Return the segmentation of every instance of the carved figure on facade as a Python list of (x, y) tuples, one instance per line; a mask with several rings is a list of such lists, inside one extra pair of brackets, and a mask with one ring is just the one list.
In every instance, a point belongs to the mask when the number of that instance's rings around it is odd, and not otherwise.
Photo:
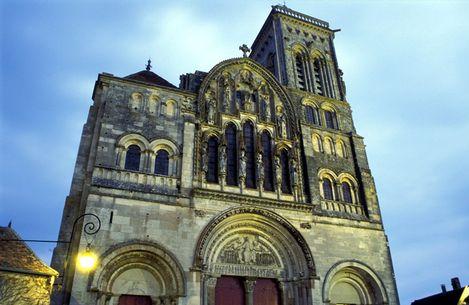
[(220, 145), (219, 154), (219, 168), (220, 174), (221, 176), (225, 176), (226, 170), (227, 157), (226, 154), (226, 147), (225, 143), (223, 143)]
[(244, 69), (240, 71), (240, 78), (241, 82), (248, 84), (252, 84), (253, 80), (253, 78), (252, 73), (248, 70)]
[(270, 121), (271, 120), (270, 101), (270, 96), (269, 91), (266, 84), (264, 82), (259, 89), (260, 104), (258, 105), (263, 105), (264, 109), (263, 109), (266, 121)]
[(223, 84), (223, 99), (224, 111), (227, 112), (231, 112), (232, 94), (231, 83), (229, 78), (228, 77), (230, 76), (226, 76), (224, 79)]
[(182, 106), (183, 110), (192, 111), (194, 111), (195, 107), (194, 106), (194, 102), (191, 98), (187, 97), (185, 97), (182, 102)]
[(244, 179), (246, 176), (246, 163), (247, 159), (246, 154), (244, 147), (241, 148), (240, 159), (240, 164), (239, 177), (240, 179)]
[(274, 161), (275, 170), (276, 174), (276, 182), (277, 190), (279, 191), (281, 190), (282, 180), (282, 171), (280, 159), (278, 155), (276, 155)]
[(263, 154), (261, 150), (260, 149), (257, 155), (257, 161), (256, 159), (258, 174), (258, 179), (260, 180), (264, 180), (264, 167)]
[(291, 178), (293, 187), (294, 186), (298, 185), (298, 173), (297, 160), (296, 162), (295, 158), (291, 158), (290, 160)]
[(266, 246), (261, 243), (258, 236), (246, 235), (248, 236), (241, 236), (237, 238), (233, 241), (227, 244), (221, 253), (218, 259), (219, 263), (242, 264), (254, 265), (263, 266), (270, 266), (275, 265), (275, 258)]
[(278, 136), (281, 138), (287, 138), (287, 133), (286, 116), (282, 108), (280, 107), (278, 107), (277, 112), (277, 128)]
[(216, 105), (216, 101), (215, 101), (213, 92), (212, 91), (208, 91), (205, 95), (205, 99), (207, 112), (207, 123), (212, 125), (215, 124)]
[(208, 145), (207, 141), (204, 140), (202, 143), (201, 155), (202, 157), (202, 171), (205, 177), (208, 171)]
[(254, 112), (254, 103), (252, 99), (252, 94), (248, 93), (250, 92), (245, 92), (244, 95), (244, 110), (247, 112)]

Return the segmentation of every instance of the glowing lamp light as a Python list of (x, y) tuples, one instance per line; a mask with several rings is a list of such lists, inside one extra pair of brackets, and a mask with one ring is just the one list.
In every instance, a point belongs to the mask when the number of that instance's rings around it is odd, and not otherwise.
[(93, 270), (97, 263), (97, 256), (95, 253), (91, 252), (89, 247), (87, 247), (85, 251), (86, 252), (79, 253), (77, 259), (79, 269), (85, 272), (87, 272), (91, 270)]

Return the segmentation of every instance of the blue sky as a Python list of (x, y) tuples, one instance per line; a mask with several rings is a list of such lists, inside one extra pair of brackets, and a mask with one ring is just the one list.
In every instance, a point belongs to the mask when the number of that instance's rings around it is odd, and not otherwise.
[[(289, 7), (330, 22), (332, 28), (342, 28), (335, 40), (339, 64), (343, 71), (358, 133), (364, 136), (371, 168), (376, 182), (386, 229), (389, 237), (402, 305), (439, 290), (439, 283), (449, 284), (450, 277), (459, 276), (463, 284), (469, 284), (469, 237), (469, 201), (469, 89), (469, 2), (441, 1), (286, 1)], [(124, 76), (143, 69), (149, 56), (156, 72), (177, 85), (181, 74), (198, 70), (207, 71), (221, 60), (241, 56), (238, 47), (241, 43), (251, 44), (275, 2), (263, 1), (76, 1), (7, 1), (1, 1), (1, 74), (0, 132), (3, 145), (0, 156), (0, 226), (13, 220), (13, 226), (24, 239), (56, 239), (64, 201), (69, 189), (81, 132), (91, 101), (92, 90), (98, 73), (103, 72)], [(53, 245), (30, 244), (45, 261), (49, 261)]]

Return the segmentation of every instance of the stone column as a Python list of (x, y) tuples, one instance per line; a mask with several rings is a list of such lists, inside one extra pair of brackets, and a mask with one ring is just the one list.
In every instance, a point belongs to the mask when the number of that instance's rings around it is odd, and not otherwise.
[(116, 148), (116, 162), (115, 164), (118, 169), (123, 168), (122, 163), (122, 156), (125, 148), (123, 146), (119, 145)]
[(245, 304), (248, 305), (253, 305), (253, 296), (254, 288), (256, 283), (256, 279), (248, 278), (244, 280), (245, 292)]
[(206, 305), (215, 305), (215, 298), (217, 279), (216, 277), (208, 276), (204, 276), (204, 287), (203, 304)]
[(181, 193), (186, 193), (188, 194), (193, 185), (193, 173), (194, 151), (194, 137), (195, 127), (194, 123), (190, 122), (184, 122), (183, 143), (182, 163), (181, 168)]

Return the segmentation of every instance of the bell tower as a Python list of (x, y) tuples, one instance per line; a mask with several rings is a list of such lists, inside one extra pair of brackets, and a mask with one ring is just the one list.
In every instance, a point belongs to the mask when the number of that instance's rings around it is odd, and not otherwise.
[(333, 41), (335, 32), (340, 31), (329, 29), (329, 23), (313, 17), (292, 10), (285, 6), (275, 5), (272, 9), (262, 28), (251, 47), (252, 51), (250, 57), (264, 66), (274, 74), (281, 84), (288, 87), (295, 88), (322, 96), (345, 101), (345, 90), (341, 77), (341, 72), (338, 67)]

